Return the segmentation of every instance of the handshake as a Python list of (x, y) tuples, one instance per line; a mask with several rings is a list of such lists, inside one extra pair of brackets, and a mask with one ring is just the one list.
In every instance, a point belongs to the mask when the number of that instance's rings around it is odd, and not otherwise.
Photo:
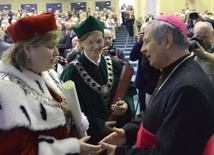
[(113, 128), (113, 132), (109, 135), (100, 141), (98, 145), (94, 145), (86, 143), (86, 141), (90, 139), (90, 136), (84, 137), (81, 139), (80, 140), (80, 155), (97, 155), (104, 151), (106, 151), (108, 155), (114, 155), (115, 153), (116, 147), (119, 146), (124, 145), (126, 142), (125, 131), (123, 129), (117, 128)]

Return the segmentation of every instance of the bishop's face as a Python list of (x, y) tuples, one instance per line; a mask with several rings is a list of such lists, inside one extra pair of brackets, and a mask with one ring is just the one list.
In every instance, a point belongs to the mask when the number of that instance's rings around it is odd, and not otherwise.
[(162, 43), (157, 41), (156, 40), (151, 34), (149, 28), (146, 28), (145, 31), (143, 39), (143, 45), (141, 51), (141, 52), (145, 54), (148, 59), (149, 62), (151, 66), (157, 69), (162, 69), (164, 66), (164, 53), (165, 51), (163, 50), (164, 48)]

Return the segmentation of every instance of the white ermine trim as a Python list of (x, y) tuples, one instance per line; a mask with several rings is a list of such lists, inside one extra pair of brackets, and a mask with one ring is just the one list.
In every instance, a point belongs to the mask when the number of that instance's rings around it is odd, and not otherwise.
[(43, 141), (39, 142), (39, 147), (38, 149), (39, 155), (65, 155), (70, 153), (71, 154), (79, 153), (80, 151), (80, 146), (79, 142), (77, 138), (69, 138), (61, 140), (58, 140), (52, 137), (46, 136), (39, 136), (39, 140), (40, 139), (54, 140), (54, 142), (53, 143), (49, 143), (45, 141)]

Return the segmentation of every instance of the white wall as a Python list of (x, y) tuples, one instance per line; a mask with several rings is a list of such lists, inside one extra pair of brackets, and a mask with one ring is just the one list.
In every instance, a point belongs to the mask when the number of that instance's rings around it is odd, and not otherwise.
[(146, 5), (145, 3), (146, 8), (145, 6), (146, 10), (146, 16), (148, 12), (149, 12), (153, 13), (151, 14), (155, 16), (153, 17), (157, 17), (158, 15), (158, 0), (145, 0)]

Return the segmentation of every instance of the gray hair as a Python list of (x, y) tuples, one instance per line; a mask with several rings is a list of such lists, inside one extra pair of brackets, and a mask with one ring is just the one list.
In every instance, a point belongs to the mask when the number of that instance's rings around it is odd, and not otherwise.
[(184, 33), (179, 29), (173, 25), (163, 21), (159, 20), (151, 20), (153, 21), (149, 21), (147, 27), (149, 27), (150, 31), (151, 34), (156, 41), (161, 42), (161, 41), (166, 33), (168, 33), (172, 34), (173, 38), (173, 42), (178, 48), (183, 49), (188, 49), (189, 43), (188, 39)]
[(208, 28), (208, 29), (213, 31), (213, 27), (211, 23), (207, 22), (199, 21), (200, 22), (196, 22), (194, 26), (195, 27), (199, 25), (201, 26), (201, 25), (207, 28)]

